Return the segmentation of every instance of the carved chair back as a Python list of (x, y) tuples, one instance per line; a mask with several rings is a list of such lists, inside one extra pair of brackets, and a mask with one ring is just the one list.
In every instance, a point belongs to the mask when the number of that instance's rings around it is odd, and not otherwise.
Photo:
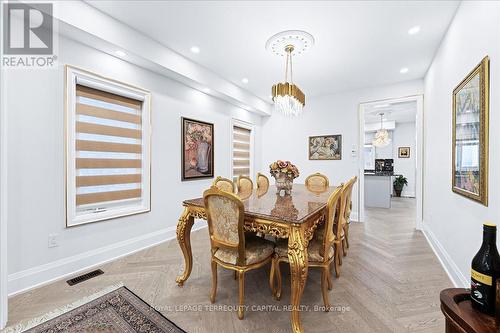
[(250, 177), (246, 176), (240, 175), (237, 180), (237, 183), (238, 193), (245, 193), (252, 192), (253, 190), (253, 182)]
[(337, 230), (337, 236), (340, 237), (342, 230), (349, 219), (352, 207), (351, 203), (353, 186), (357, 180), (357, 176), (353, 176), (344, 186), (344, 188), (339, 205), (340, 205), (339, 218), (339, 222)]
[(268, 177), (261, 173), (258, 173), (257, 176), (257, 188), (259, 191), (260, 192), (267, 192), (268, 189), (270, 184)]
[(327, 202), (326, 217), (323, 239), (323, 243), (319, 253), (323, 256), (323, 261), (326, 262), (329, 260), (329, 252), (333, 245), (335, 238), (334, 229), (334, 225), (337, 221), (339, 215), (338, 212), (338, 202), (340, 201), (341, 195), (344, 189), (344, 185), (342, 184), (335, 189), (333, 193), (329, 197)]
[(212, 187), (204, 192), (204, 202), (207, 215), (212, 254), (220, 248), (238, 252), (237, 265), (243, 265), (245, 261), (245, 246), (244, 223), (244, 206), (242, 201), (235, 195), (229, 192), (223, 191), (213, 185)]
[(226, 192), (233, 193), (235, 192), (235, 189), (233, 181), (229, 180), (229, 179), (218, 176), (214, 181), (212, 185), (213, 186), (215, 186), (221, 190)]
[(354, 184), (357, 182), (357, 176), (354, 176), (349, 180), (347, 184), (349, 184), (348, 192), (346, 196), (346, 200), (345, 205), (346, 205), (344, 213), (344, 219), (346, 224), (349, 221), (351, 212), (352, 212), (352, 193)]
[(306, 178), (305, 183), (306, 187), (311, 189), (318, 188), (328, 188), (329, 186), (329, 182), (328, 178), (324, 175), (320, 173), (316, 173), (311, 175), (310, 175)]

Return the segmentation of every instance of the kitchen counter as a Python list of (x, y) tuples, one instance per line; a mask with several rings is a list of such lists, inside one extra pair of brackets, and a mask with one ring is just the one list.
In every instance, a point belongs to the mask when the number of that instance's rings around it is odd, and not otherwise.
[(392, 177), (395, 175), (391, 172), (392, 173), (375, 173), (365, 172), (364, 186), (365, 206), (366, 207), (387, 208), (391, 208)]
[(387, 172), (381, 171), (377, 172), (373, 171), (365, 171), (364, 174), (366, 176), (398, 176), (400, 175), (393, 173), (395, 172)]

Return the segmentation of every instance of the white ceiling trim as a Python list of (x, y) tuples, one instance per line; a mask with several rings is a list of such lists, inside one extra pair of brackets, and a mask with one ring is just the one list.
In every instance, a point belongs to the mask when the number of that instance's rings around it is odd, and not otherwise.
[[(85, 0), (92, 6), (210, 70), (270, 103), (270, 87), (284, 78), (285, 59), (274, 55), (265, 49), (265, 41), (275, 33), (288, 29), (304, 30), (314, 35), (315, 45), (305, 54), (294, 58), (294, 79), (306, 96), (306, 101), (321, 96), (420, 79), (424, 76), (460, 2), (435, 0), (423, 1), (394, 0), (388, 1), (246, 1), (241, 0), (195, 1), (184, 0), (179, 1), (131, 0), (126, 1), (106, 0)], [(419, 34), (409, 35), (408, 30), (417, 25), (422, 28)], [(199, 47), (200, 53), (190, 51), (193, 46)], [(406, 67), (409, 72), (402, 74), (400, 70)]]
[(258, 97), (202, 66), (190, 60), (150, 38), (140, 33), (123, 23), (105, 14), (84, 2), (80, 1), (63, 1), (54, 3), (54, 16), (59, 22), (60, 34), (84, 43), (97, 49), (113, 55), (116, 50), (123, 50), (128, 54), (125, 60), (159, 73), (205, 93), (224, 100), (236, 106), (260, 115), (271, 115), (271, 105)]

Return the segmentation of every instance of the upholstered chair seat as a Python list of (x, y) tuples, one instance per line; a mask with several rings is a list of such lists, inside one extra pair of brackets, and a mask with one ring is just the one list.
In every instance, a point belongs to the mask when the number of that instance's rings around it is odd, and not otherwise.
[[(315, 233), (314, 238), (320, 241), (323, 241), (324, 235), (324, 229), (325, 225), (323, 224), (317, 228)], [(334, 236), (333, 234), (335, 241), (337, 238), (337, 234), (336, 229), (337, 231), (337, 225), (334, 225)], [(340, 232), (340, 239), (343, 239), (345, 236), (345, 232), (343, 228)]]
[[(325, 258), (323, 257), (324, 251), (322, 247), (323, 245), (323, 240), (315, 237), (309, 242), (308, 249), (308, 260), (311, 262), (323, 262)], [(288, 261), (288, 241), (280, 239), (276, 243), (275, 251), (275, 255), (279, 256), (282, 259), (279, 261)], [(332, 259), (334, 255), (334, 251), (333, 246), (331, 246), (329, 252), (328, 259)]]
[[(245, 242), (245, 251), (246, 255), (245, 258), (244, 265), (251, 265), (263, 261), (267, 259), (272, 255), (274, 248), (274, 243), (265, 239), (251, 235), (247, 235)], [(220, 248), (214, 253), (214, 257), (225, 263), (233, 265), (237, 265), (238, 251)]]

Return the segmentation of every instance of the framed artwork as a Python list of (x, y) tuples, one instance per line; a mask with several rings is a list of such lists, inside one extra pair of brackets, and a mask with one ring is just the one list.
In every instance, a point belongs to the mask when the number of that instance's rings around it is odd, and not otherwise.
[(410, 158), (410, 147), (398, 147), (398, 158)]
[(193, 180), (204, 178), (213, 178), (214, 174), (214, 149), (213, 145), (214, 139), (214, 125), (210, 123), (186, 118), (182, 117), (182, 181)]
[(327, 135), (325, 136), (313, 136), (309, 137), (309, 160), (341, 160), (342, 156), (342, 135)]
[(486, 206), (488, 205), (488, 150), (489, 106), (489, 58), (485, 57), (453, 91), (452, 134), (452, 188), (454, 192), (481, 203)]

